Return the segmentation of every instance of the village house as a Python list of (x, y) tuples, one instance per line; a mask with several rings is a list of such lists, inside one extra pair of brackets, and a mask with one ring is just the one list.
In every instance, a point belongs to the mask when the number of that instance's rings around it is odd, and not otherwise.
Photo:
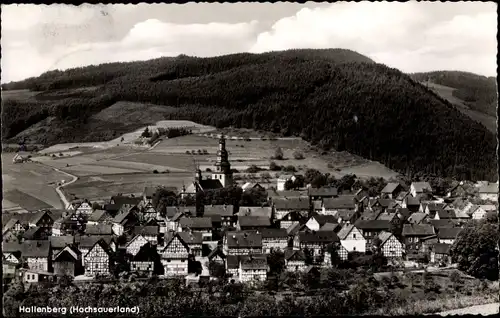
[(380, 220), (359, 220), (354, 223), (356, 228), (360, 230), (363, 236), (366, 240), (366, 247), (367, 251), (372, 245), (372, 240), (377, 236), (383, 231), (390, 231), (391, 225), (390, 221)]
[(304, 271), (307, 267), (305, 263), (306, 259), (304, 252), (301, 250), (285, 250), (285, 267), (287, 271), (291, 272)]
[(418, 250), (421, 246), (421, 239), (428, 236), (436, 234), (434, 228), (429, 224), (403, 224), (402, 237), (403, 235), (405, 245), (410, 246), (410, 245), (416, 247)]
[(462, 230), (462, 228), (458, 227), (442, 227), (444, 228), (440, 228), (437, 232), (437, 236), (438, 240), (439, 243), (452, 244), (455, 242), (456, 238)]
[(413, 197), (417, 197), (419, 195), (426, 193), (426, 192), (431, 193), (432, 193), (432, 189), (429, 183), (430, 182), (412, 182), (411, 186), (410, 187), (410, 193)]
[(239, 273), (240, 261), (241, 255), (227, 255), (226, 260), (226, 262), (225, 266), (228, 276), (233, 278), (234, 279), (239, 279)]
[(25, 231), (22, 235), (22, 239), (23, 241), (28, 240), (45, 240), (49, 237), (49, 233), (47, 233), (45, 228), (39, 227), (32, 227)]
[(382, 198), (385, 198), (396, 199), (399, 194), (403, 191), (404, 191), (403, 187), (398, 183), (390, 182), (381, 190), (381, 194)]
[(431, 236), (422, 237), (420, 240), (421, 245), (420, 250), (421, 253), (427, 253), (431, 251), (434, 245), (438, 243), (438, 240), (437, 235), (429, 235)]
[(349, 253), (345, 247), (338, 242), (334, 243), (329, 244), (325, 250), (323, 262), (322, 266), (327, 267), (332, 266), (332, 254), (329, 252), (334, 250), (337, 255), (339, 260), (344, 261), (348, 259), (348, 257)]
[(67, 276), (74, 277), (78, 275), (83, 272), (81, 257), (82, 257), (80, 253), (77, 249), (69, 245), (60, 250), (55, 254), (53, 262), (54, 274), (58, 276)]
[(88, 225), (88, 223), (85, 229), (85, 234), (94, 236), (94, 235), (98, 236), (113, 235), (114, 233), (113, 229), (111, 224), (102, 224)]
[(20, 264), (21, 257), (22, 253), (22, 244), (18, 242), (2, 242), (2, 253), (3, 259), (12, 263), (16, 264)]
[(483, 219), (486, 216), (488, 212), (496, 212), (497, 209), (495, 205), (479, 205), (474, 207), (472, 207), (469, 211), (468, 215), (469, 214), (472, 219), (477, 220)]
[(179, 232), (178, 235), (187, 245), (189, 249), (189, 253), (194, 256), (197, 257), (201, 257), (202, 253), (203, 233), (199, 232), (192, 231), (190, 232)]
[(112, 196), (109, 203), (113, 205), (116, 205), (120, 210), (124, 205), (133, 206), (138, 206), (140, 203), (142, 199), (141, 197), (128, 196), (120, 195), (115, 195), (117, 196)]
[(116, 236), (120, 236), (125, 233), (126, 233), (135, 226), (139, 222), (138, 218), (136, 214), (137, 207), (134, 207), (129, 205), (125, 205), (121, 207), (123, 210), (118, 213), (112, 220), (112, 226), (113, 232)]
[(342, 224), (352, 224), (356, 221), (359, 216), (359, 212), (356, 212), (352, 210), (338, 210), (336, 214), (335, 215), (337, 218), (337, 223)]
[(48, 239), (52, 250), (52, 254), (54, 258), (60, 251), (61, 251), (68, 246), (70, 246), (74, 245), (75, 241), (75, 237), (73, 236), (65, 235), (67, 236), (50, 236)]
[(444, 265), (451, 265), (451, 261), (450, 252), (451, 245), (450, 244), (442, 243), (438, 243), (433, 246), (433, 248), (430, 254), (430, 262), (433, 263), (444, 263)]
[(44, 282), (54, 281), (55, 274), (50, 272), (36, 270), (26, 269), (22, 268), (24, 269), (20, 269), (21, 277), (23, 282), (29, 284)]
[(178, 233), (167, 233), (167, 237), (165, 241), (165, 246), (161, 250), (161, 262), (164, 268), (164, 275), (168, 277), (169, 276), (184, 276), (188, 274), (188, 264), (189, 248), (187, 244), (181, 237)]
[(83, 215), (88, 216), (92, 214), (93, 210), (91, 203), (89, 201), (85, 200), (76, 206), (75, 205), (74, 212), (79, 215)]
[(453, 198), (458, 197), (462, 198), (467, 196), (467, 191), (464, 186), (464, 182), (461, 181), (449, 189), (448, 190), (446, 194), (446, 197), (449, 198)]
[(253, 254), (255, 255), (245, 255), (240, 258), (239, 267), (239, 281), (243, 283), (248, 282), (259, 281), (264, 282), (267, 278), (268, 265), (267, 262), (267, 257), (264, 255)]
[(411, 196), (407, 196), (401, 204), (402, 209), (403, 208), (407, 208), (410, 212), (415, 213), (413, 212), (418, 212), (420, 208), (420, 204), (421, 204), (419, 199)]
[(166, 226), (166, 230), (167, 232), (169, 231), (173, 232), (177, 231), (181, 228), (180, 224), (180, 220), (189, 216), (184, 213), (185, 212), (178, 211), (177, 213), (170, 217), (167, 216), (167, 218), (165, 221)]
[(336, 188), (331, 187), (315, 188), (310, 187), (308, 190), (308, 195), (311, 202), (315, 200), (322, 200), (328, 198), (333, 198), (338, 196), (338, 189)]
[(338, 211), (343, 210), (347, 210), (356, 212), (360, 211), (359, 206), (355, 199), (355, 195), (342, 195), (332, 198), (327, 198), (323, 199), (323, 207), (322, 214), (329, 215), (335, 215)]
[[(297, 213), (301, 216), (306, 217), (309, 215), (310, 209), (309, 198), (302, 198), (279, 198), (273, 199), (273, 202), (276, 220), (282, 220), (286, 216), (293, 212)], [(289, 227), (287, 224), (283, 224), (283, 228)], [(288, 223), (290, 220), (284, 220), (285, 223)]]
[(240, 231), (251, 230), (257, 230), (261, 229), (268, 228), (271, 226), (271, 222), (269, 218), (265, 217), (255, 216), (239, 216), (236, 228)]
[(126, 244), (126, 248), (125, 249), (127, 254), (134, 256), (138, 253), (141, 247), (145, 245), (149, 242), (143, 235), (139, 234), (137, 234)]
[(292, 181), (293, 183), (296, 179), (296, 175), (284, 174), (277, 179), (277, 191), (282, 191), (289, 190), (285, 188), (285, 183), (288, 181)]
[(264, 254), (269, 254), (276, 250), (283, 251), (287, 249), (288, 245), (288, 234), (286, 229), (278, 228), (280, 229), (272, 228), (264, 228), (257, 231), (262, 234), (262, 246)]
[(322, 200), (312, 200), (311, 205), (313, 214), (314, 213), (321, 214), (323, 209), (323, 204)]
[(131, 258), (130, 265), (130, 269), (134, 272), (138, 272), (142, 274), (152, 274), (155, 272), (161, 271), (161, 269), (156, 267), (161, 266), (160, 256), (157, 252), (156, 248), (152, 244), (147, 243), (141, 247), (137, 253)]
[(22, 244), (22, 258), (26, 260), (28, 265), (28, 268), (32, 270), (48, 272), (52, 271), (52, 252), (49, 240), (43, 240), (39, 241), (24, 241)]
[(340, 240), (341, 245), (349, 252), (355, 252), (366, 253), (366, 240), (363, 235), (361, 231), (355, 226), (350, 224), (346, 224), (337, 234)]
[(273, 217), (273, 207), (263, 206), (265, 207), (260, 207), (241, 206), (239, 209), (238, 213), (236, 214), (238, 217), (243, 216), (252, 216), (267, 217), (268, 219), (272, 219)]
[(140, 205), (143, 207), (147, 205), (152, 203), (153, 199), (154, 196), (157, 190), (157, 188), (149, 186), (146, 186), (143, 191), (142, 198)]
[(417, 212), (412, 214), (411, 214), (407, 221), (408, 224), (420, 224), (427, 223), (428, 219), (429, 221), (429, 217), (426, 213), (422, 212)]
[(402, 191), (395, 197), (395, 201), (402, 206), (403, 202), (405, 201), (408, 196), (411, 196), (409, 191)]
[(157, 245), (158, 243), (159, 231), (159, 227), (155, 225), (145, 225), (143, 226), (135, 226), (133, 230), (133, 234), (136, 235), (142, 235), (147, 241), (153, 245)]
[(203, 215), (205, 217), (210, 217), (212, 220), (212, 226), (215, 228), (221, 228), (234, 227), (235, 223), (236, 223), (235, 208), (233, 205), (205, 205)]
[(225, 255), (222, 247), (220, 246), (216, 246), (208, 255), (207, 257), (210, 263), (211, 262), (215, 262), (221, 264), (225, 264), (226, 259), (226, 255)]
[(391, 199), (387, 199), (377, 198), (370, 202), (369, 210), (370, 209), (376, 212), (384, 212), (388, 210), (389, 209), (394, 209), (400, 207), (401, 207), (396, 201)]
[(294, 224), (298, 223), (302, 223), (301, 224), (307, 220), (308, 215), (305, 215), (307, 214), (296, 211), (292, 211), (284, 216), (283, 218), (278, 221), (280, 229), (281, 228), (283, 228), (287, 229)]
[(87, 276), (106, 275), (110, 274), (110, 267), (112, 264), (112, 254), (113, 252), (110, 247), (105, 241), (104, 239), (98, 239), (95, 243), (88, 251), (84, 256), (85, 275)]
[(319, 231), (321, 227), (322, 227), (327, 223), (337, 223), (338, 219), (334, 216), (333, 215), (329, 215), (313, 214), (306, 223), (306, 226), (309, 230), (314, 231)]
[(395, 209), (396, 215), (402, 222), (406, 222), (410, 216), (411, 215), (410, 211), (406, 208), (397, 208)]
[(404, 245), (390, 232), (383, 231), (379, 233), (378, 237), (380, 241), (380, 245), (379, 247), (383, 255), (388, 258), (398, 258), (402, 257), (405, 250)]
[(94, 210), (87, 220), (87, 226), (90, 225), (95, 225), (103, 223), (111, 220), (112, 218), (110, 214), (105, 210), (97, 209), (98, 210)]
[(246, 232), (228, 232), (224, 238), (224, 253), (227, 255), (239, 255), (258, 254), (262, 254), (263, 245), (262, 240), (262, 234), (250, 231)]
[(498, 202), (499, 189), (499, 185), (498, 182), (496, 183), (488, 183), (483, 185), (479, 187), (478, 194), (479, 192), (479, 197), (481, 200), (485, 200), (494, 202)]
[(303, 231), (298, 234), (295, 239), (294, 246), (298, 246), (299, 249), (304, 251), (308, 250), (316, 262), (319, 259), (324, 257), (326, 246), (331, 243), (339, 242), (340, 240), (335, 232), (320, 231), (316, 232), (307, 231)]
[(155, 208), (151, 202), (147, 202), (140, 208), (140, 212), (139, 215), (141, 220), (144, 221), (151, 220), (157, 218), (158, 214)]
[(2, 231), (2, 237), (5, 242), (13, 241), (17, 240), (17, 235), (24, 231), (25, 231), (25, 227), (22, 225), (21, 221), (16, 218), (17, 217), (12, 217), (5, 223), (4, 224)]
[(247, 182), (241, 187), (243, 191), (243, 192), (247, 192), (251, 190), (265, 190), (265, 188), (258, 183), (248, 182)]
[(102, 240), (106, 243), (106, 245), (110, 247), (111, 251), (115, 252), (117, 247), (115, 240), (112, 236), (75, 236), (75, 243), (82, 256), (82, 265), (86, 266), (85, 265), (85, 255), (87, 255), (91, 248), (93, 248), (97, 242), (97, 241)]
[(45, 229), (50, 235), (54, 220), (48, 210), (42, 210), (34, 213), (29, 221), (29, 227), (39, 227)]
[(190, 218), (188, 217), (184, 217), (179, 220), (179, 224), (180, 230), (179, 232), (185, 232), (194, 231), (202, 233), (203, 239), (205, 241), (210, 241), (212, 238), (212, 221), (211, 217), (194, 217)]

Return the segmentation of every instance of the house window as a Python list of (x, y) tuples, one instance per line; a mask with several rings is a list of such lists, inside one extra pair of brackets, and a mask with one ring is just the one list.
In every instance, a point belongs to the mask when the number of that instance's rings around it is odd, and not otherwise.
[(356, 239), (356, 234), (353, 234), (353, 238)]
[(95, 269), (98, 269), (98, 264), (95, 264)]
[(353, 247), (353, 251), (356, 251), (356, 247)]

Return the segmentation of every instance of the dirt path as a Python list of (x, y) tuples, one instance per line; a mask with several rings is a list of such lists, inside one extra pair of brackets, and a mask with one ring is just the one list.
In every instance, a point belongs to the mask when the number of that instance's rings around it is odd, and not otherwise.
[(462, 308), (438, 313), (437, 314), (442, 316), (455, 315), (466, 315), (464, 314), (473, 315), (495, 315), (499, 313), (499, 309), (500, 303), (495, 303), (483, 305), (479, 305)]
[(65, 209), (69, 206), (69, 202), (64, 194), (61, 189), (61, 188), (73, 183), (77, 181), (78, 179), (78, 177), (76, 176), (61, 170), (60, 170), (56, 168), (52, 168), (56, 171), (62, 173), (71, 177), (73, 179), (72, 180), (59, 186), (55, 189), (60, 198), (63, 203), (63, 208)]

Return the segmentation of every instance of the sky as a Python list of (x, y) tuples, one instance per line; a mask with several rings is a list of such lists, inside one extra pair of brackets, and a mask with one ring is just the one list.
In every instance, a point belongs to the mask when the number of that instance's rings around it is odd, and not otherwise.
[(441, 70), (460, 70), (487, 76), (496, 76), (497, 32), (496, 2), (419, 2), (411, 1), (406, 3), (390, 2), (285, 3), (212, 3), (116, 5), (2, 5), (1, 22), (2, 83), (20, 80), (54, 69), (64, 69), (108, 62), (141, 60), (182, 54), (204, 57), (243, 52), (255, 53), (296, 48), (342, 48), (356, 51), (382, 63), (408, 73)]

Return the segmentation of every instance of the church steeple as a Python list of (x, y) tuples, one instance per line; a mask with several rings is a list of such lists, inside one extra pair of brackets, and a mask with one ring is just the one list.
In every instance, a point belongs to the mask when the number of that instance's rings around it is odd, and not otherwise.
[(226, 149), (225, 136), (222, 134), (219, 140), (219, 148), (217, 153), (217, 157), (215, 167), (215, 171), (212, 176), (212, 179), (216, 179), (220, 181), (223, 186), (226, 187), (232, 185), (232, 177), (231, 166), (228, 157), (228, 153)]

